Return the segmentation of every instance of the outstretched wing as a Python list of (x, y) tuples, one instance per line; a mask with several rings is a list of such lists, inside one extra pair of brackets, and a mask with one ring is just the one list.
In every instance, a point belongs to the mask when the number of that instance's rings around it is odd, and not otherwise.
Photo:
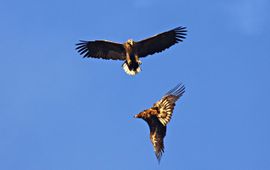
[(125, 50), (122, 44), (112, 42), (108, 41), (99, 40), (93, 41), (82, 41), (81, 39), (80, 43), (77, 43), (76, 46), (76, 50), (84, 57), (100, 58), (105, 59), (120, 60), (124, 60), (126, 59), (125, 54)]
[(185, 40), (186, 31), (187, 33), (186, 27), (178, 27), (176, 28), (171, 30), (154, 36), (143, 40), (136, 43), (136, 47), (138, 56), (141, 57), (145, 57), (148, 55), (152, 55), (152, 54), (160, 52), (166, 49), (179, 42), (179, 41), (182, 42), (184, 38)]
[(154, 107), (158, 109), (158, 113), (157, 116), (160, 122), (165, 126), (169, 123), (170, 120), (174, 109), (175, 103), (183, 94), (185, 92), (185, 88), (184, 85), (180, 84), (179, 83), (176, 87), (166, 93), (164, 97), (162, 97), (162, 99), (155, 103), (153, 107)]
[(158, 121), (157, 117), (153, 116), (152, 116), (149, 121), (147, 121), (150, 128), (150, 138), (151, 142), (153, 145), (155, 154), (159, 162), (160, 162), (161, 157), (164, 152), (164, 144), (163, 140), (166, 134), (166, 126), (164, 126)]

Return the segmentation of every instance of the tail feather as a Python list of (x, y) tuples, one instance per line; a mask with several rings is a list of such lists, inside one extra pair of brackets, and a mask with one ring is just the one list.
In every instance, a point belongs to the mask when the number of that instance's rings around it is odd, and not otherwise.
[(135, 64), (128, 65), (127, 61), (125, 61), (122, 65), (122, 67), (127, 74), (130, 75), (134, 76), (135, 75), (141, 71), (141, 69), (138, 63), (136, 63), (136, 67), (132, 66)]

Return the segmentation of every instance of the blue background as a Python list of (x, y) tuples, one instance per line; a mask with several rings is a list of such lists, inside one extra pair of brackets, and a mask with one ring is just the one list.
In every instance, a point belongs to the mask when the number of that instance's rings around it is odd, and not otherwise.
[[(270, 99), (270, 33), (270, 2), (266, 0), (206, 0), (202, 1), (188, 0), (174, 0), (158, 1), (152, 0), (100, 1), (80, 0), (75, 1), (53, 0), (40, 1), (30, 0), (2, 0), (0, 8), (0, 58), (0, 170), (90, 170), (94, 169), (105, 170), (169, 169), (242, 170), (270, 170), (270, 164)], [(123, 43), (129, 38), (139, 40), (176, 27), (187, 26), (189, 32), (186, 40), (161, 53), (142, 59), (142, 72), (135, 77), (127, 76), (121, 67), (122, 61), (109, 61), (94, 59), (83, 59), (74, 49), (79, 39), (86, 40), (105, 39)], [(169, 125), (165, 142), (165, 152), (159, 166), (149, 139), (149, 130), (147, 124), (141, 120), (132, 118), (134, 115), (151, 106), (180, 81), (186, 85), (186, 93), (177, 103), (172, 120)]]

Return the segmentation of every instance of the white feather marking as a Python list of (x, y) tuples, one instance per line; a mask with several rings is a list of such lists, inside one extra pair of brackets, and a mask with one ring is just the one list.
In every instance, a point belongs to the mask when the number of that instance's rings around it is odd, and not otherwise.
[(135, 72), (135, 70), (130, 70), (128, 67), (127, 63), (124, 63), (122, 66), (124, 70), (128, 75), (132, 75), (133, 76), (140, 72), (141, 71), (140, 67), (137, 68)]

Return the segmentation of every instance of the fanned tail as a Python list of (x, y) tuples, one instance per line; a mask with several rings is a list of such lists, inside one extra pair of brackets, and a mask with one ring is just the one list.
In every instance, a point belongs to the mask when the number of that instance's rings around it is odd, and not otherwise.
[(129, 65), (126, 60), (122, 65), (122, 67), (127, 74), (133, 76), (134, 76), (141, 71), (141, 69), (139, 65), (139, 63), (135, 62), (137, 63), (132, 63)]

